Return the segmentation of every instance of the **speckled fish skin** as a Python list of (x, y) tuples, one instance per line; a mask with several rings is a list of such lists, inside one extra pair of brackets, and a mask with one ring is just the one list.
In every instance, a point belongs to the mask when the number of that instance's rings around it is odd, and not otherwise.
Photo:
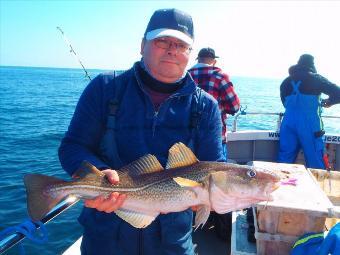
[[(175, 177), (180, 177), (202, 183), (197, 189), (203, 196), (205, 191), (209, 192), (209, 187), (212, 181), (209, 177), (219, 173), (223, 172), (226, 182), (221, 184), (226, 189), (230, 192), (240, 193), (240, 198), (242, 195), (238, 190), (242, 191), (244, 195), (252, 193), (256, 196), (259, 192), (259, 200), (268, 198), (267, 192), (278, 180), (276, 175), (266, 170), (254, 170), (254, 168), (249, 166), (244, 166), (219, 162), (199, 162), (191, 166), (174, 169), (169, 169), (160, 172), (147, 174), (133, 178), (122, 178), (119, 184), (115, 186), (114, 190), (119, 192), (128, 194), (128, 199), (125, 206), (130, 206), (130, 198), (134, 204), (137, 200), (144, 203), (150, 203), (149, 207), (158, 207), (163, 213), (175, 211), (182, 211), (177, 209), (179, 206), (185, 209), (191, 206), (199, 204), (199, 202), (207, 202), (205, 197), (198, 197), (196, 190), (188, 188), (182, 188), (172, 179)], [(252, 178), (248, 176), (249, 171), (256, 171), (256, 177)], [(134, 191), (128, 191), (129, 188), (137, 189)], [(212, 195), (211, 199), (215, 199)]]
[[(147, 227), (160, 213), (177, 212), (182, 211), (192, 206), (198, 206), (199, 208), (196, 218), (196, 226), (204, 224), (211, 209), (221, 213), (247, 207), (260, 201), (270, 200), (270, 193), (277, 188), (280, 178), (272, 172), (247, 166), (220, 162), (210, 162), (198, 161), (191, 151), (182, 144), (177, 145), (184, 153), (176, 151), (180, 155), (179, 159), (169, 156), (172, 160), (165, 171), (154, 156), (150, 155), (134, 162), (118, 171), (120, 180), (118, 184), (111, 184), (102, 173), (89, 163), (84, 163), (78, 180), (68, 182), (51, 177), (31, 174), (24, 177), (28, 198), (28, 210), (32, 220), (39, 220), (57, 203), (67, 195), (74, 195), (80, 198), (89, 199), (102, 195), (106, 197), (113, 192), (117, 192), (127, 194), (127, 198), (116, 214), (137, 228)], [(34, 189), (38, 187), (40, 196), (37, 196)]]

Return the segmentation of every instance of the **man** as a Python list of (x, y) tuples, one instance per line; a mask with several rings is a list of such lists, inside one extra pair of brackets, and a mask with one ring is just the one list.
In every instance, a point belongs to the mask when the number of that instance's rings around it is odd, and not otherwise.
[(189, 71), (192, 77), (198, 86), (213, 96), (218, 102), (219, 108), (221, 112), (222, 130), (222, 141), (224, 154), (227, 161), (227, 139), (226, 135), (227, 127), (226, 128), (227, 114), (234, 115), (238, 111), (240, 107), (240, 101), (237, 95), (234, 90), (232, 82), (229, 79), (228, 75), (219, 68), (215, 66), (217, 61), (215, 60), (219, 57), (215, 55), (215, 51), (211, 48), (203, 48), (199, 51), (197, 59), (198, 63), (192, 67)]
[[(148, 153), (155, 155), (164, 167), (166, 163), (169, 148), (176, 142), (182, 142), (191, 148), (200, 160), (213, 161), (223, 161), (222, 147), (220, 142), (221, 136), (220, 114), (217, 103), (203, 91), (197, 88), (189, 74), (185, 72), (194, 38), (192, 18), (187, 14), (176, 9), (164, 9), (155, 11), (148, 24), (141, 45), (141, 61), (136, 62), (132, 68), (118, 76), (103, 74), (96, 77), (87, 87), (81, 96), (70, 124), (59, 149), (59, 158), (64, 169), (72, 176), (83, 160), (87, 160), (105, 173), (109, 181), (116, 184), (119, 180), (116, 170)], [(112, 213), (124, 203), (125, 194), (112, 193), (108, 198), (98, 197), (93, 200), (86, 200), (84, 209), (79, 219), (84, 228), (81, 250), (83, 254), (189, 254), (194, 254), (192, 239), (192, 210), (160, 215), (148, 228), (136, 229)]]
[[(308, 54), (300, 55), (299, 60), (297, 64), (289, 68), (289, 76), (282, 83), (280, 87), (280, 93), (282, 102), (285, 108), (285, 112), (280, 131), (280, 148), (278, 158), (278, 162), (290, 163), (294, 163), (297, 155), (302, 146), (307, 167), (325, 169), (325, 163), (323, 159), (324, 151), (323, 137), (324, 133), (321, 117), (321, 105), (325, 107), (329, 107), (340, 102), (340, 88), (322, 76), (318, 74), (314, 65), (314, 57)], [(327, 94), (329, 98), (321, 102), (320, 97), (321, 93)]]
[[(202, 48), (199, 52), (197, 57), (198, 63), (192, 67), (189, 71), (192, 77), (198, 86), (213, 96), (218, 102), (219, 108), (221, 112), (222, 134), (222, 141), (223, 151), (226, 161), (227, 159), (227, 130), (226, 123), (228, 114), (234, 115), (240, 109), (240, 101), (227, 74), (223, 73), (221, 69), (215, 66), (217, 57), (213, 48)], [(222, 215), (212, 212), (209, 220), (214, 222), (214, 228), (217, 235), (222, 239), (230, 242), (232, 223), (232, 212)]]

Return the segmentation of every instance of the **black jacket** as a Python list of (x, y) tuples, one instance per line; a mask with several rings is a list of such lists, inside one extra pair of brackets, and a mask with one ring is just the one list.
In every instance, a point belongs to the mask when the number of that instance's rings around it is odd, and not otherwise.
[(329, 105), (337, 104), (340, 103), (340, 87), (334, 84), (329, 81), (324, 77), (316, 73), (308, 67), (298, 65), (294, 65), (289, 68), (289, 76), (282, 83), (280, 87), (280, 94), (282, 103), (284, 103), (285, 97), (290, 95), (294, 91), (291, 82), (292, 80), (297, 81), (303, 81), (299, 87), (300, 93), (310, 95), (319, 95), (319, 96), (323, 93), (329, 96)]

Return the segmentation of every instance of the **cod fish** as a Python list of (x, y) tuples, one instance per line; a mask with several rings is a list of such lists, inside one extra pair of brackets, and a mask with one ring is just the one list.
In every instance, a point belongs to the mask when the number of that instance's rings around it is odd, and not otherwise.
[(45, 175), (33, 174), (28, 174), (23, 177), (27, 193), (27, 206), (30, 217), (35, 221), (41, 220), (55, 205), (68, 195), (74, 195), (82, 199), (90, 199), (100, 195), (108, 196), (113, 192), (126, 193), (127, 197), (121, 208), (115, 211), (118, 216), (136, 228), (144, 228), (151, 224), (160, 213), (179, 212), (196, 205), (197, 210), (195, 220), (195, 227), (203, 226), (207, 220), (212, 209), (221, 214), (240, 209), (246, 208), (261, 201), (272, 201), (271, 192), (279, 187), (280, 177), (276, 174), (267, 170), (246, 166), (221, 162), (211, 162), (199, 161), (191, 150), (182, 143), (176, 143), (170, 149), (166, 169), (164, 169), (155, 156), (149, 154), (142, 157), (117, 171), (120, 179), (119, 184), (111, 184), (102, 172), (88, 162), (83, 162), (80, 168), (75, 174), (81, 178), (71, 181), (66, 181)]

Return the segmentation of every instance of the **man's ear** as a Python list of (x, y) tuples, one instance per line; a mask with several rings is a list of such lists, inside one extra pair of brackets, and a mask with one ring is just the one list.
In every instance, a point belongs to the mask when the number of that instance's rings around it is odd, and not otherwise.
[(140, 54), (143, 55), (144, 53), (145, 39), (146, 38), (143, 38), (141, 43), (141, 47)]

